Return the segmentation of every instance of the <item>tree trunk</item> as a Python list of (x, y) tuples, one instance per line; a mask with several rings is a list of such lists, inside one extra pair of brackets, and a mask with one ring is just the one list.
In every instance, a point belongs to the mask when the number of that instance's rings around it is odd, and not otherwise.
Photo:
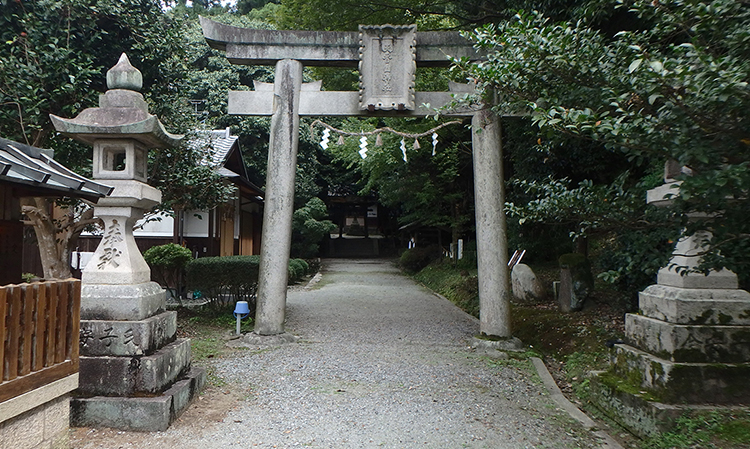
[(589, 247), (588, 242), (588, 237), (586, 236), (581, 236), (576, 239), (575, 246), (576, 246), (575, 251), (577, 253), (583, 254), (584, 256), (588, 258)]
[(64, 215), (57, 220), (50, 212), (54, 204), (44, 198), (22, 198), (22, 211), (33, 225), (39, 248), (44, 278), (49, 279), (66, 279), (72, 277), (70, 262), (70, 254), (80, 234), (88, 225), (98, 222), (93, 216), (93, 208), (89, 208), (76, 219), (74, 207), (60, 210), (65, 210)]

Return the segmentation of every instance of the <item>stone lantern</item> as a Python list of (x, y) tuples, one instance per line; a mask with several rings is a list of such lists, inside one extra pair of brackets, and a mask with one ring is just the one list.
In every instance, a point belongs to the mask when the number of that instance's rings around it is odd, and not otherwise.
[[(149, 148), (166, 148), (177, 145), (182, 137), (167, 133), (157, 118), (150, 114), (142, 94), (138, 92), (142, 86), (142, 74), (130, 64), (124, 53), (118, 62), (107, 74), (108, 91), (100, 96), (99, 108), (87, 108), (75, 120), (50, 116), (58, 132), (93, 146), (93, 179), (104, 181), (114, 187), (113, 194), (99, 202), (95, 209), (95, 215), (104, 221), (103, 238), (90, 262), (83, 271), (82, 317), (86, 319), (143, 319), (163, 307), (153, 296), (164, 296), (159, 285), (150, 281), (150, 270), (137, 247), (132, 232), (133, 225), (149, 209), (160, 202), (162, 192), (146, 184), (147, 156)], [(109, 298), (117, 298), (116, 305), (105, 300)]]
[(184, 409), (205, 378), (205, 371), (191, 368), (190, 341), (176, 338), (176, 312), (166, 311), (166, 295), (161, 286), (150, 279), (150, 269), (135, 242), (132, 228), (145, 212), (161, 201), (161, 192), (147, 184), (147, 156), (150, 148), (169, 148), (178, 145), (183, 136), (168, 134), (156, 116), (151, 115), (141, 92), (142, 76), (123, 53), (117, 64), (107, 72), (108, 91), (100, 96), (99, 107), (85, 109), (74, 120), (50, 116), (58, 132), (93, 146), (93, 178), (115, 188), (110, 196), (99, 201), (93, 213), (104, 222), (102, 240), (82, 274), (79, 396), (71, 401), (72, 425), (99, 426), (148, 431), (165, 430), (176, 416)]
[[(747, 386), (750, 362), (750, 292), (739, 289), (737, 275), (729, 270), (711, 271), (706, 275), (694, 271), (700, 264), (706, 241), (711, 237), (707, 230), (693, 235), (684, 235), (676, 244), (670, 263), (658, 272), (657, 282), (639, 293), (639, 312), (627, 314), (625, 322), (625, 342), (614, 345), (612, 372), (621, 379), (627, 379), (640, 393), (635, 394), (605, 381), (595, 382), (592, 399), (599, 406), (636, 434), (645, 435), (668, 430), (673, 421), (691, 407), (706, 408), (706, 403), (725, 406), (747, 403), (750, 399), (750, 390)], [(674, 179), (678, 172), (670, 161), (665, 168), (665, 184), (647, 192), (647, 203), (667, 207), (679, 193), (679, 182)]]

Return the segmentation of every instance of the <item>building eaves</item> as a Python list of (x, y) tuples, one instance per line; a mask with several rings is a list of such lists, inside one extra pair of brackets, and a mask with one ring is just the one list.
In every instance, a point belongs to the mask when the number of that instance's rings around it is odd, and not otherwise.
[(2, 138), (0, 138), (0, 181), (27, 186), (42, 190), (52, 195), (81, 197), (95, 201), (99, 198), (109, 195), (113, 188), (88, 179), (73, 172), (52, 158), (52, 152)]

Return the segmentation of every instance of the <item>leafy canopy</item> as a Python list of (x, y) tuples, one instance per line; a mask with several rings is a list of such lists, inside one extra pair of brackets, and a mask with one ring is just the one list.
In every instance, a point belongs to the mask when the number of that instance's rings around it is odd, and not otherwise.
[(748, 195), (750, 188), (750, 87), (750, 8), (746, 2), (732, 0), (698, 1), (623, 1), (609, 7), (626, 8), (639, 19), (643, 29), (620, 32), (610, 37), (581, 21), (556, 23), (538, 13), (519, 13), (513, 21), (499, 25), (487, 25), (466, 35), (490, 55), (486, 61), (473, 64), (464, 61), (457, 64), (488, 93), (491, 89), (498, 94), (496, 108), (501, 111), (511, 110), (529, 114), (550, 139), (571, 135), (602, 142), (609, 147), (624, 152), (634, 164), (652, 158), (676, 160), (685, 169), (677, 178), (682, 182), (676, 204), (683, 213), (706, 217), (688, 222), (688, 233), (705, 227), (713, 231), (711, 250), (704, 259), (704, 268), (726, 266), (741, 274), (749, 272), (750, 226), (746, 218), (750, 210)]

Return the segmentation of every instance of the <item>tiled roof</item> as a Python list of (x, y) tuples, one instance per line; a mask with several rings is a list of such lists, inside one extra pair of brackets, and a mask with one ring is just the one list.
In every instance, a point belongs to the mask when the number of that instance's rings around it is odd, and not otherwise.
[(197, 146), (210, 145), (211, 149), (209, 153), (210, 158), (207, 157), (203, 162), (215, 167), (222, 167), (225, 163), (228, 156), (233, 146), (238, 139), (238, 136), (231, 136), (229, 128), (222, 130), (215, 130), (202, 132), (198, 132), (198, 136), (192, 143)]
[[(208, 146), (209, 150), (201, 163), (213, 167), (222, 177), (233, 180), (232, 182), (245, 186), (263, 195), (263, 191), (249, 180), (245, 163), (239, 150), (238, 137), (230, 135), (230, 128), (220, 130), (202, 131), (198, 131), (190, 144), (196, 147), (201, 147)], [(235, 147), (238, 153), (232, 157), (232, 152)]]
[(52, 158), (52, 151), (41, 149), (2, 138), (0, 138), (0, 181), (27, 186), (46, 191), (51, 195), (82, 197), (94, 200), (109, 195), (113, 188), (88, 179), (77, 174), (60, 164)]

